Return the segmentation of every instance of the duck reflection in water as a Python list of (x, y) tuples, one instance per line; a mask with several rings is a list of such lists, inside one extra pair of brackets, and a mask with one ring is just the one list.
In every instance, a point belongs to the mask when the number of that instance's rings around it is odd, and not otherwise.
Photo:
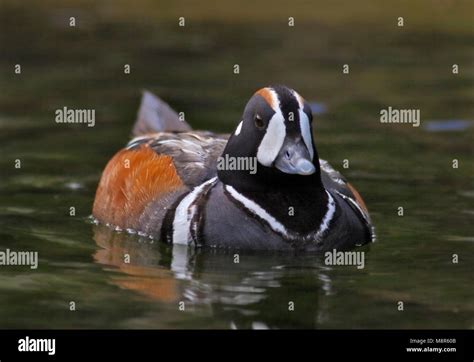
[[(328, 299), (334, 292), (329, 272), (331, 268), (324, 265), (322, 257), (304, 255), (298, 256), (280, 253), (242, 252), (190, 248), (182, 245), (170, 245), (146, 238), (115, 231), (103, 225), (94, 225), (94, 238), (100, 249), (95, 252), (94, 261), (121, 273), (111, 278), (111, 283), (123, 289), (132, 291), (153, 301), (170, 305), (176, 305), (176, 312), (182, 314), (179, 310), (179, 305), (183, 301), (187, 312), (216, 316), (229, 322), (227, 327), (236, 328), (263, 328), (308, 327), (308, 319), (313, 318), (313, 328), (328, 318)], [(301, 290), (301, 278), (305, 279), (306, 290)]]

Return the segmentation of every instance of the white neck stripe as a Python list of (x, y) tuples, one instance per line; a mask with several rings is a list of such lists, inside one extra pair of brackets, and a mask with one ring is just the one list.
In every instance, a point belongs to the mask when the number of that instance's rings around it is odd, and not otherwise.
[(320, 225), (316, 235), (318, 239), (322, 237), (326, 230), (328, 230), (331, 221), (334, 215), (336, 208), (336, 207), (334, 199), (330, 193), (326, 190), (328, 197), (327, 211)]
[[(243, 205), (247, 209), (255, 215), (267, 222), (271, 229), (289, 239), (297, 239), (306, 238), (308, 235), (299, 235), (286, 229), (284, 225), (277, 220), (259, 205), (238, 192), (231, 185), (225, 185), (225, 188), (233, 198)], [(318, 231), (315, 233), (311, 233), (316, 241), (320, 241), (324, 234), (328, 229), (336, 211), (336, 206), (335, 201), (331, 194), (327, 191), (326, 192), (328, 196), (327, 210), (320, 224)]]
[(238, 192), (231, 186), (225, 184), (225, 189), (229, 192), (231, 196), (242, 204), (246, 208), (254, 214), (267, 222), (273, 230), (288, 237), (287, 229), (284, 226), (265, 210), (259, 205)]

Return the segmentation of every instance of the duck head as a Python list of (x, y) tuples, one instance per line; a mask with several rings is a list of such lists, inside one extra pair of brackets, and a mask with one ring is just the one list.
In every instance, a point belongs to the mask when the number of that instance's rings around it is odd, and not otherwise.
[(218, 168), (218, 176), (224, 183), (239, 186), (256, 186), (260, 184), (281, 184), (295, 185), (300, 184), (317, 185), (321, 184), (319, 165), (319, 161), (312, 134), (312, 115), (309, 105), (297, 92), (285, 86), (272, 86), (260, 89), (249, 100), (244, 110), (241, 121), (229, 139), (222, 156), (228, 159), (241, 160), (248, 158), (256, 160), (257, 170), (253, 174), (241, 169)]

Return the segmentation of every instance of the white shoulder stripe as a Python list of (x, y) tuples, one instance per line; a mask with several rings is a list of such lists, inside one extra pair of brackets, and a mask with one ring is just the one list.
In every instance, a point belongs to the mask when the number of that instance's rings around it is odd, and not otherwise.
[(196, 212), (196, 206), (192, 204), (200, 195), (202, 193), (206, 186), (215, 183), (218, 177), (214, 177), (200, 185), (195, 187), (190, 193), (183, 198), (175, 210), (175, 214), (173, 222), (173, 244), (183, 244), (187, 245), (191, 240), (191, 232), (190, 232), (192, 220)]
[(362, 209), (356, 201), (352, 198), (336, 190), (335, 190), (337, 194), (343, 198), (343, 199), (348, 201), (357, 209), (364, 219), (368, 224), (371, 224), (370, 220), (367, 213), (363, 210)]
[(363, 210), (362, 210), (358, 203), (355, 200), (348, 196), (336, 190), (335, 190), (337, 194), (343, 198), (345, 200), (349, 201), (359, 212), (362, 216), (365, 221), (367, 226), (369, 229), (371, 236), (372, 243), (376, 241), (376, 238), (375, 229), (371, 222), (370, 215)]

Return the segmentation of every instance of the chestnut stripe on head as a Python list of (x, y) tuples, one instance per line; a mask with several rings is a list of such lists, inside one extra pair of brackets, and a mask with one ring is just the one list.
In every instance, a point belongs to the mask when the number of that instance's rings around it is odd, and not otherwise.
[(268, 86), (257, 91), (256, 94), (257, 94), (264, 98), (271, 108), (276, 111), (279, 107), (278, 98), (275, 92), (270, 88)]

